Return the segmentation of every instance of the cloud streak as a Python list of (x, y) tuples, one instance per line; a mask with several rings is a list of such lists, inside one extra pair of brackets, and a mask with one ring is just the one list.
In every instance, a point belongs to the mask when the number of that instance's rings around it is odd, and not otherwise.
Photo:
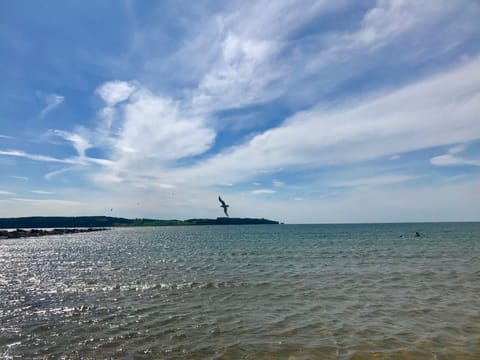
[(42, 190), (31, 190), (30, 192), (35, 194), (44, 195), (49, 195), (54, 194), (54, 192)]
[(71, 164), (75, 163), (75, 161), (71, 159), (59, 159), (54, 157), (43, 155), (35, 154), (31, 154), (23, 151), (17, 150), (0, 150), (0, 155), (25, 158), (36, 161), (48, 162), (67, 163)]
[(458, 155), (466, 149), (466, 145), (459, 145), (449, 149), (447, 154), (445, 154), (433, 157), (430, 161), (432, 165), (439, 166), (459, 166), (463, 165), (474, 166), (480, 166), (480, 160), (467, 159), (462, 157)]
[(251, 191), (252, 194), (257, 195), (272, 194), (276, 193), (276, 190), (270, 189), (258, 189)]
[(40, 113), (40, 117), (43, 118), (49, 113), (58, 107), (65, 100), (64, 96), (57, 94), (53, 93), (48, 95), (45, 99), (46, 104), (45, 106)]

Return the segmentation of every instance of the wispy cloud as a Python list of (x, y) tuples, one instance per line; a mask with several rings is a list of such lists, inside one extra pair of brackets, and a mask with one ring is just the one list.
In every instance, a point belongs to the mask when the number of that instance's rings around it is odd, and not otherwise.
[(255, 195), (269, 194), (273, 194), (276, 193), (276, 190), (270, 189), (257, 189), (250, 192)]
[(9, 191), (1, 190), (0, 191), (0, 195), (14, 195), (15, 193)]
[(26, 158), (31, 160), (48, 162), (69, 163), (75, 163), (75, 161), (70, 159), (59, 159), (54, 157), (36, 154), (32, 154), (24, 152), (25, 151), (15, 150), (0, 150), (0, 155), (18, 157)]
[(59, 175), (63, 174), (72, 170), (74, 169), (71, 167), (66, 167), (68, 168), (64, 168), (50, 172), (44, 175), (44, 177), (46, 180), (50, 180)]
[(118, 81), (110, 81), (105, 83), (96, 90), (97, 94), (103, 99), (109, 108), (128, 99), (133, 92), (135, 91), (136, 87), (132, 83), (116, 80)]
[(418, 178), (418, 176), (408, 175), (384, 175), (382, 176), (378, 176), (362, 178), (344, 181), (337, 182), (331, 185), (338, 187), (373, 187), (387, 185), (396, 184), (405, 182), (413, 180)]
[(286, 184), (285, 183), (281, 181), (277, 180), (273, 180), (272, 182), (273, 186), (277, 188), (282, 187)]
[(71, 205), (76, 205), (81, 204), (77, 201), (66, 200), (60, 199), (42, 199), (22, 198), (12, 198), (11, 200), (13, 201), (30, 203), (45, 204), (50, 204)]
[(30, 179), (29, 178), (25, 176), (21, 176), (11, 175), (9, 177), (17, 180), (21, 180), (22, 182), (26, 182)]
[(0, 155), (6, 156), (23, 158), (35, 161), (67, 164), (71, 166), (50, 172), (45, 175), (45, 179), (50, 180), (56, 176), (70, 171), (76, 168), (82, 168), (88, 170), (92, 170), (96, 167), (100, 166), (106, 168), (112, 168), (114, 162), (110, 160), (90, 157), (84, 155), (87, 143), (82, 139), (74, 135), (76, 134), (71, 134), (71, 137), (66, 135), (80, 154), (80, 156), (61, 159), (49, 156), (38, 154), (32, 154), (18, 150), (0, 150)]
[(46, 104), (44, 108), (42, 110), (39, 117), (43, 118), (50, 112), (52, 111), (60, 105), (64, 100), (64, 96), (57, 94), (53, 93), (48, 95), (47, 95), (45, 99)]
[(7, 139), (15, 139), (14, 137), (6, 135), (0, 134), (0, 138)]
[(91, 145), (88, 141), (88, 140), (78, 134), (65, 131), (57, 130), (50, 130), (50, 133), (57, 136), (61, 137), (68, 141), (72, 143), (73, 146), (76, 150), (79, 156), (80, 157), (84, 158), (86, 157), (85, 153), (87, 149), (91, 147)]
[(49, 195), (54, 194), (54, 192), (41, 190), (31, 190), (30, 192), (35, 194), (44, 195)]
[(440, 155), (434, 157), (430, 159), (431, 164), (438, 166), (458, 166), (465, 165), (476, 166), (480, 166), (480, 160), (472, 159), (467, 159), (458, 155), (466, 149), (466, 145), (458, 145), (450, 148), (446, 154)]
[(424, 79), (398, 90), (368, 98), (362, 102), (326, 111), (321, 108), (299, 113), (285, 121), (282, 125), (256, 136), (243, 145), (225, 151), (187, 169), (175, 171), (179, 177), (194, 179), (198, 182), (212, 184), (212, 180), (224, 182), (234, 182), (254, 176), (260, 171), (271, 170), (283, 167), (298, 167), (305, 166), (354, 163), (431, 147), (473, 140), (477, 138), (480, 131), (480, 125), (477, 115), (480, 111), (480, 105), (477, 100), (480, 83), (480, 74), (477, 70), (480, 66), (480, 58), (476, 58), (443, 74)]

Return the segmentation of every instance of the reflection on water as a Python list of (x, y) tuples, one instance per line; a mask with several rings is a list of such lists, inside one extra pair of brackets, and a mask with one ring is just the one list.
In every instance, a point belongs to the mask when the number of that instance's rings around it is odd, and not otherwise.
[[(6, 358), (91, 358), (282, 359), (480, 359), (480, 223), (461, 224), (343, 225), (174, 227), (119, 229), (105, 232), (0, 241), (0, 353)], [(416, 230), (423, 235), (419, 238), (414, 236)]]

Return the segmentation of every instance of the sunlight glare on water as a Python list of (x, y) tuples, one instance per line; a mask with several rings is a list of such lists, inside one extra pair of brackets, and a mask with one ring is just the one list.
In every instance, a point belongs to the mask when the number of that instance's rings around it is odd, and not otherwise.
[[(480, 223), (453, 224), (312, 225), (283, 225), (167, 227), (113, 229), (105, 232), (6, 240), (0, 241), (0, 353), (6, 358), (133, 358), (312, 359), (369, 359), (373, 358), (430, 359), (480, 359)], [(417, 230), (423, 236), (414, 237)]]

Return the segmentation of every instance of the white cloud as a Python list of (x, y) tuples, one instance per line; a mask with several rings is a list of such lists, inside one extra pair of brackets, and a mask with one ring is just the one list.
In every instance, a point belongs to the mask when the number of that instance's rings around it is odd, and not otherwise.
[(14, 195), (14, 193), (9, 191), (0, 190), (0, 195)]
[(71, 159), (60, 159), (48, 156), (35, 154), (30, 154), (23, 151), (15, 150), (0, 150), (0, 155), (10, 156), (17, 157), (21, 157), (37, 161), (53, 162), (64, 163), (71, 163), (69, 164), (75, 163), (75, 161)]
[[(477, 2), (469, 0), (449, 1), (379, 0), (364, 14), (360, 23), (354, 23), (349, 27), (319, 34), (314, 41), (308, 42), (306, 47), (301, 44), (296, 69), (303, 69), (301, 80), (293, 79), (290, 88), (294, 87), (300, 95), (293, 93), (290, 95), (300, 97), (300, 101), (307, 97), (318, 99), (320, 94), (330, 92), (340, 86), (356, 82), (366, 74), (377, 74), (379, 69), (388, 69), (380, 86), (390, 87), (392, 78), (391, 73), (391, 65), (399, 65), (398, 69), (412, 68), (411, 74), (415, 73), (418, 66), (444, 58), (449, 54), (455, 57), (464, 50), (461, 45), (477, 37), (478, 31), (477, 19), (480, 15), (480, 7)], [(305, 80), (314, 77), (321, 86), (314, 86)], [(364, 79), (366, 86), (376, 82), (374, 75), (372, 80)], [(407, 71), (403, 77), (406, 81), (410, 75)]]
[[(453, 12), (457, 16), (470, 21), (476, 16), (471, 13), (478, 13), (479, 7), (470, 7), (469, 11), (465, 11), (471, 4), (470, 0), (454, 2), (430, 0), (425, 1), (405, 0), (378, 0), (375, 5), (365, 13), (359, 28), (352, 32), (334, 37), (335, 42), (345, 49), (349, 49), (358, 47), (377, 48), (389, 43), (403, 35), (423, 36), (427, 33), (433, 32), (437, 27), (439, 22), (445, 22), (445, 17), (452, 16)], [(447, 39), (450, 35), (451, 29), (444, 23), (444, 35)], [(473, 31), (466, 27), (462, 29), (456, 28), (457, 36), (462, 36), (461, 31)], [(413, 47), (417, 44), (411, 44)], [(435, 34), (430, 37), (433, 38)]]
[(270, 189), (257, 189), (250, 192), (255, 195), (268, 194), (272, 194), (276, 193), (276, 190)]
[[(140, 157), (148, 157), (163, 160), (172, 160), (201, 154), (209, 149), (215, 137), (214, 131), (206, 126), (201, 118), (190, 117), (183, 113), (179, 105), (172, 101), (155, 95), (147, 90), (143, 90), (136, 93), (133, 99), (125, 106), (124, 119), (121, 133), (118, 139), (117, 146), (120, 152), (140, 154)], [(129, 151), (122, 150), (129, 149)]]
[(70, 167), (66, 167), (68, 168), (64, 168), (54, 171), (50, 172), (44, 175), (44, 177), (46, 180), (50, 180), (57, 176), (61, 174), (63, 174), (67, 172), (72, 170), (74, 168)]
[(87, 149), (91, 147), (91, 145), (88, 140), (84, 138), (78, 134), (68, 132), (59, 130), (50, 130), (51, 133), (55, 135), (63, 138), (71, 142), (76, 150), (79, 156), (83, 158), (86, 156), (85, 153)]
[[(194, 111), (202, 113), (224, 109), (240, 107), (249, 104), (271, 100), (283, 94), (292, 78), (303, 77), (303, 71), (297, 64), (297, 58), (300, 54), (295, 42), (288, 38), (316, 16), (331, 13), (345, 7), (346, 2), (342, 1), (330, 2), (321, 0), (303, 1), (300, 7), (296, 2), (279, 0), (274, 2), (262, 1), (238, 3), (231, 12), (217, 14), (211, 21), (207, 32), (202, 21), (198, 37), (190, 40), (185, 48), (181, 49), (176, 56), (187, 57), (195, 56), (194, 70), (201, 69), (197, 87), (191, 93), (191, 98), (187, 99)], [(178, 61), (171, 63), (177, 65)]]
[(135, 85), (131, 83), (123, 81), (111, 81), (105, 83), (96, 90), (99, 95), (106, 103), (108, 107), (112, 107), (119, 103), (124, 101), (128, 99), (136, 89)]
[(17, 180), (21, 180), (22, 182), (26, 182), (30, 179), (28, 177), (24, 176), (20, 176), (10, 175), (9, 177)]
[(438, 166), (458, 166), (463, 165), (480, 166), (480, 160), (473, 160), (467, 159), (449, 154), (443, 154), (445, 155), (440, 155), (432, 158), (431, 160), (431, 164)]
[(281, 181), (277, 180), (273, 180), (272, 182), (273, 186), (279, 188), (277, 187), (281, 187), (285, 185), (285, 183)]
[(461, 142), (471, 141), (480, 138), (480, 123), (478, 119), (480, 108), (480, 58), (475, 59), (441, 74), (417, 82), (395, 91), (368, 99), (353, 105), (348, 104), (328, 111), (316, 109), (299, 113), (290, 118), (277, 128), (271, 129), (253, 138), (246, 143), (218, 154), (188, 169), (180, 169), (171, 174), (197, 183), (234, 182), (254, 176), (260, 171), (270, 171), (283, 167), (296, 168), (305, 166), (354, 163), (426, 148)]
[(45, 117), (47, 114), (59, 106), (64, 100), (64, 96), (57, 94), (53, 93), (48, 95), (45, 99), (46, 105), (41, 112), (40, 115), (41, 118)]
[[(59, 130), (50, 130), (49, 133), (59, 136), (70, 142), (77, 152), (78, 156), (61, 159), (45, 155), (36, 154), (32, 154), (19, 150), (0, 150), (0, 155), (7, 156), (24, 158), (36, 161), (57, 163), (68, 164), (68, 167), (46, 173), (43, 177), (47, 180), (50, 180), (59, 175), (81, 168), (87, 174), (91, 171), (99, 171), (98, 167), (111, 168), (114, 163), (113, 161), (106, 159), (94, 158), (86, 156), (85, 151), (92, 146), (91, 145), (88, 140), (78, 134), (68, 132)], [(29, 178), (17, 177), (16, 178), (27, 181)]]
[(385, 175), (381, 176), (375, 176), (356, 179), (336, 182), (331, 186), (342, 187), (371, 187), (387, 185), (405, 182), (418, 178), (418, 176), (406, 175)]
[(17, 202), (23, 202), (35, 204), (49, 204), (70, 205), (77, 205), (80, 203), (77, 201), (66, 200), (56, 199), (41, 199), (21, 198), (13, 198), (10, 200)]
[(270, 58), (276, 51), (276, 45), (272, 42), (248, 38), (243, 38), (239, 35), (229, 32), (222, 43), (222, 51), (216, 65), (204, 76), (192, 98), (192, 106), (195, 110), (204, 112), (222, 108), (237, 107), (249, 103), (263, 101), (271, 98), (276, 94), (264, 91), (265, 87), (274, 79), (281, 75), (270, 65)]
[(466, 147), (466, 145), (465, 144), (461, 144), (450, 148), (448, 151), (448, 153), (453, 154), (457, 154), (462, 152), (465, 151)]
[(31, 190), (30, 192), (35, 194), (44, 195), (49, 195), (54, 194), (54, 192), (41, 190)]
[(376, 6), (369, 10), (365, 15), (363, 19), (361, 28), (351, 36), (351, 40), (354, 44), (365, 45), (371, 45), (375, 43), (377, 47), (390, 38), (395, 37), (415, 27), (418, 23), (430, 20), (440, 12), (445, 11), (445, 2), (433, 1), (427, 1), (421, 2), (409, 0), (391, 1), (380, 0), (376, 2)]
[[(373, 70), (386, 55), (398, 54), (399, 62), (406, 63), (420, 56), (431, 57), (455, 47), (471, 35), (478, 33), (477, 21), (480, 7), (474, 2), (468, 0), (448, 1), (381, 0), (368, 3), (369, 9), (364, 10), (347, 1), (306, 0), (300, 4), (291, 0), (236, 2), (212, 12), (208, 9), (202, 9), (194, 19), (188, 18), (189, 29), (179, 42), (180, 46), (169, 54), (162, 52), (157, 56), (150, 46), (161, 30), (155, 26), (146, 28), (138, 21), (134, 39), (134, 51), (144, 46), (146, 61), (144, 78), (151, 88), (169, 89), (165, 83), (172, 79), (182, 78), (181, 84), (189, 84), (183, 90), (174, 89), (185, 104), (193, 105), (191, 110), (203, 114), (207, 112), (267, 101), (281, 96), (302, 98), (301, 103), (313, 104), (318, 95), (352, 78), (356, 79), (367, 70)], [(394, 50), (380, 54), (384, 45), (394, 44)], [(348, 18), (352, 18), (352, 22), (332, 21), (337, 18)], [(304, 96), (308, 88), (313, 94), (308, 101)], [(323, 24), (318, 30), (314, 23)]]
[(201, 117), (193, 115), (182, 107), (180, 103), (157, 95), (145, 88), (139, 88), (126, 101), (118, 112), (119, 130), (114, 132), (110, 131), (106, 135), (108, 139), (107, 143), (110, 150), (112, 162), (106, 164), (105, 172), (91, 174), (91, 178), (96, 182), (107, 184), (111, 182), (133, 181), (136, 185), (141, 186), (146, 182), (140, 178), (144, 176), (150, 176), (155, 178), (147, 180), (153, 186), (175, 186), (170, 179), (159, 177), (167, 167), (171, 166), (175, 161), (199, 155), (208, 150), (212, 145), (216, 135), (214, 130), (207, 126), (206, 121)]
[(117, 110), (113, 107), (105, 107), (100, 110), (99, 115), (102, 120), (103, 118), (103, 122), (99, 127), (99, 131), (109, 132), (115, 120), (117, 115)]
[(465, 165), (476, 166), (480, 166), (480, 160), (466, 159), (457, 155), (466, 150), (466, 144), (460, 144), (449, 149), (447, 154), (445, 154), (433, 157), (430, 161), (432, 165), (441, 166), (456, 166)]
[[(37, 154), (32, 154), (19, 150), (0, 150), (0, 155), (24, 158), (36, 161), (59, 163), (81, 166), (92, 165), (99, 165), (108, 167), (112, 166), (113, 162), (109, 160), (105, 159), (101, 159), (81, 156), (77, 157), (73, 157), (62, 159), (57, 158), (49, 156)], [(68, 169), (64, 169), (59, 171), (53, 172), (57, 174), (65, 171)], [(82, 149), (82, 145), (74, 144), (81, 149)]]

